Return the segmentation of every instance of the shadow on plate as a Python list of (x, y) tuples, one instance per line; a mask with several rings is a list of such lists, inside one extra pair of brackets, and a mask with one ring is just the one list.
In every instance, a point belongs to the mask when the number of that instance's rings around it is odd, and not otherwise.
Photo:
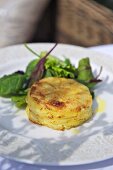
[[(70, 137), (66, 137), (65, 133), (61, 133), (60, 139), (56, 140), (52, 138), (48, 138), (34, 139), (27, 137), (25, 138), (24, 136), (15, 134), (16, 133), (11, 133), (3, 128), (4, 127), (0, 127), (0, 139), (2, 139), (0, 142), (0, 153), (5, 156), (6, 155), (10, 158), (16, 158), (18, 155), (18, 159), (30, 161), (32, 159), (33, 162), (37, 164), (45, 163), (52, 164), (58, 164), (63, 161), (65, 161), (71, 158), (71, 156), (73, 161), (73, 155), (76, 151), (80, 149), (82, 145), (86, 143), (91, 137), (96, 135), (101, 132), (104, 136), (106, 136), (113, 135), (113, 124), (109, 124), (106, 120), (106, 113), (102, 113), (98, 118), (97, 120), (93, 120), (93, 118), (88, 122), (87, 123), (87, 124), (91, 122), (92, 121), (92, 123), (91, 124), (87, 126), (83, 125), (79, 127), (79, 129), (82, 133), (77, 134), (79, 135), (74, 135)], [(6, 107), (5, 108), (1, 106), (0, 105), (0, 110), (2, 110), (2, 116), (0, 116), (1, 121), (5, 119), (8, 119), (9, 126), (13, 128), (13, 122), (15, 118), (14, 114), (19, 114), (14, 112), (17, 111), (15, 112), (19, 111), (14, 109), (13, 115), (11, 112), (12, 108), (12, 106), (10, 102), (3, 101)], [(109, 83), (108, 82), (109, 79), (108, 76), (104, 82), (104, 85), (97, 90), (98, 95), (99, 95), (105, 91), (109, 93), (113, 93), (113, 82)], [(26, 121), (23, 121), (22, 126), (18, 128), (18, 133), (20, 130), (20, 132), (25, 129), (25, 133), (31, 129), (28, 126), (28, 120), (24, 120)], [(90, 153), (88, 157), (88, 154), (86, 158), (90, 160)], [(3, 164), (4, 166), (4, 161), (0, 163), (2, 168)], [(16, 166), (16, 170), (21, 170), (21, 165), (18, 169)], [(79, 159), (78, 155), (77, 154), (75, 160)], [(102, 166), (101, 162), (100, 164), (98, 163), (100, 167), (100, 165)], [(82, 151), (81, 150), (81, 155), (82, 155)]]

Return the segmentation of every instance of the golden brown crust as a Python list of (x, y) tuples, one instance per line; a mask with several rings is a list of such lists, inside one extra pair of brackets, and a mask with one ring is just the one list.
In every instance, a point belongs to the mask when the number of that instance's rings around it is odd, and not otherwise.
[(81, 124), (92, 116), (92, 98), (89, 91), (87, 87), (71, 79), (61, 78), (52, 77), (50, 78), (45, 78), (34, 84), (33, 85), (30, 90), (27, 97), (27, 101), (29, 109), (29, 112), (28, 117), (30, 117), (30, 120), (33, 119), (33, 123), (35, 118), (36, 118), (35, 122), (52, 128), (55, 129), (61, 130), (62, 129), (68, 129), (72, 127), (77, 126)]

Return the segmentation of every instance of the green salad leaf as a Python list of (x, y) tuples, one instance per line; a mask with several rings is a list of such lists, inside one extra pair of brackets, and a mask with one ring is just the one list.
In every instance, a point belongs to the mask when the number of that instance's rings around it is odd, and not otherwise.
[(96, 77), (95, 77), (93, 73), (89, 58), (88, 57), (84, 58), (81, 59), (78, 64), (78, 67), (73, 66), (69, 59), (65, 58), (64, 60), (59, 59), (49, 53), (56, 47), (56, 43), (53, 48), (48, 52), (43, 51), (39, 54), (38, 54), (34, 51), (26, 44), (25, 43), (25, 47), (37, 57), (37, 58), (31, 61), (27, 66), (25, 72), (21, 71), (18, 71), (9, 75), (6, 75), (0, 78), (0, 96), (5, 97), (10, 97), (12, 102), (19, 108), (22, 108), (26, 106), (26, 98), (28, 90), (34, 82), (35, 82), (45, 77), (61, 77), (73, 79), (85, 85), (89, 88), (92, 97), (94, 97), (94, 88), (97, 84), (98, 83), (102, 81), (103, 80), (98, 79), (101, 73), (102, 69), (102, 66), (99, 73)]
[[(76, 74), (77, 71), (75, 67), (70, 63), (69, 59), (65, 59), (63, 62), (62, 60), (55, 58), (57, 57), (52, 56), (48, 56), (47, 60), (45, 64), (45, 77), (50, 77), (48, 76), (53, 77), (61, 77), (70, 78), (74, 78)], [(49, 69), (49, 73), (48, 71)]]
[(26, 95), (22, 95), (18, 96), (13, 96), (11, 97), (11, 101), (17, 106), (15, 107), (22, 108), (26, 107)]
[(1, 78), (0, 79), (0, 96), (5, 97), (9, 97), (16, 94), (21, 90), (22, 90), (24, 84), (26, 80), (26, 78), (25, 74), (15, 73), (14, 73), (10, 75), (6, 75)]
[[(85, 85), (91, 90), (95, 87), (97, 83), (101, 82), (101, 80), (97, 78), (99, 77), (99, 76), (95, 77), (94, 75), (91, 67), (89, 58), (87, 57), (88, 58), (84, 58), (79, 61), (78, 70), (78, 75), (77, 80)], [(101, 69), (100, 72), (102, 71)], [(98, 74), (100, 75), (100, 73)]]
[(90, 63), (89, 58), (84, 58), (79, 61), (78, 70), (78, 75), (77, 79), (80, 80), (84, 81), (88, 81), (94, 78), (94, 76), (92, 72), (92, 69)]
[(34, 70), (39, 60), (40, 59), (34, 59), (36, 60), (32, 60), (28, 65), (26, 68), (25, 75), (26, 73), (27, 78), (29, 78)]

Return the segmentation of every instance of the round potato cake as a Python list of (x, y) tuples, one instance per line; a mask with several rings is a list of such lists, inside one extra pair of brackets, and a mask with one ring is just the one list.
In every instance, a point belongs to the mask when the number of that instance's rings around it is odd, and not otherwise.
[(53, 77), (48, 77), (50, 78), (45, 78), (33, 84), (28, 93), (27, 100), (27, 105), (28, 103), (27, 109), (27, 113), (29, 118), (32, 122), (52, 128), (52, 129), (61, 130), (69, 129), (80, 125), (90, 118), (92, 115), (92, 97), (88, 88), (84, 85), (72, 79)]

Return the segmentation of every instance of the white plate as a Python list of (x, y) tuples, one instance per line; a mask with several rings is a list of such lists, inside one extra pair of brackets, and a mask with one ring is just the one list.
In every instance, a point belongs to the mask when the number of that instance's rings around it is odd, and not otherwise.
[[(29, 122), (25, 113), (25, 110), (19, 110), (11, 103), (9, 99), (0, 98), (0, 155), (16, 160), (23, 162), (40, 165), (55, 165), (53, 166), (62, 165), (66, 166), (73, 165), (82, 165), (96, 162), (108, 159), (113, 157), (113, 60), (111, 57), (98, 53), (79, 47), (68, 45), (63, 45), (59, 44), (52, 53), (61, 59), (64, 56), (69, 57), (73, 64), (77, 65), (77, 61), (81, 58), (86, 57), (90, 57), (92, 67), (94, 72), (100, 69), (100, 66), (103, 66), (103, 70), (101, 76), (102, 82), (95, 91), (96, 95), (96, 99), (94, 102), (94, 109), (98, 110), (92, 119), (78, 128), (74, 128), (70, 130), (64, 131), (58, 131), (45, 127), (33, 124)], [(24, 70), (29, 61), (37, 57), (32, 54), (22, 45), (17, 45), (19, 46), (14, 46), (5, 48), (0, 50), (0, 77), (5, 74), (8, 74), (18, 70)], [(30, 47), (37, 51), (37, 52), (49, 50), (54, 44), (30, 44)]]

